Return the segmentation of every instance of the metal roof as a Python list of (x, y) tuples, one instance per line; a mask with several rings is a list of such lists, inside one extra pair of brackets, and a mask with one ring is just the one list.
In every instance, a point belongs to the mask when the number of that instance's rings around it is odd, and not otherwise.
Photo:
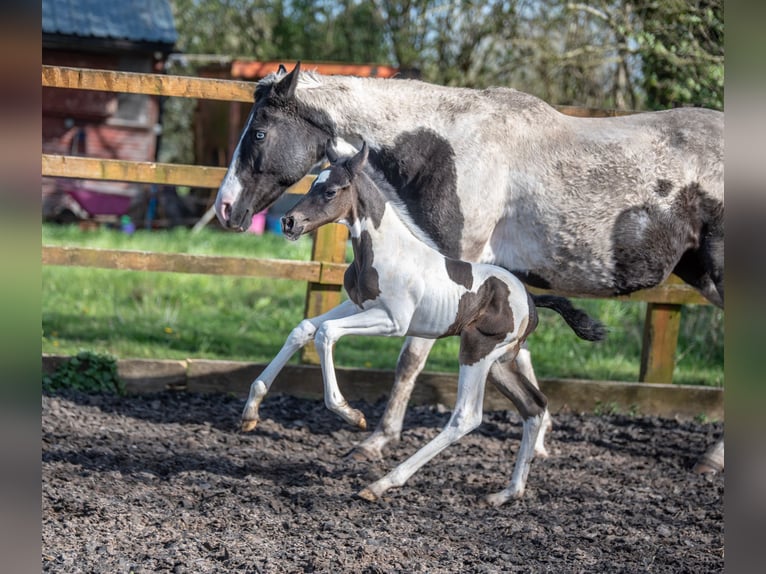
[(117, 1), (91, 0), (42, 0), (42, 33), (109, 40), (122, 40), (173, 45), (177, 38), (170, 2), (166, 0), (121, 0)]

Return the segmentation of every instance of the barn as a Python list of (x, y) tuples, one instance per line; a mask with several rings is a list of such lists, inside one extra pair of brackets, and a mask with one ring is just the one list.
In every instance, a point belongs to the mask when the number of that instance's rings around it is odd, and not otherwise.
[[(174, 47), (177, 36), (169, 0), (124, 0), (120, 2), (103, 2), (99, 0), (42, 1), (42, 64), (149, 73), (163, 73), (168, 56)], [(155, 162), (160, 137), (162, 112), (160, 98), (141, 94), (124, 94), (43, 87), (42, 92), (42, 153)], [(61, 220), (89, 218), (113, 219), (128, 212), (132, 198), (142, 191), (139, 184), (43, 178), (43, 218)]]

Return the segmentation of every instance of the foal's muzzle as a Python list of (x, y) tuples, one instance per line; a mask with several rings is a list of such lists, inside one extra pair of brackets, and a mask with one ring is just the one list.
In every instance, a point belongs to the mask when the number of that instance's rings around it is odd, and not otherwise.
[(281, 224), (283, 235), (287, 238), (293, 240), (298, 239), (302, 233), (303, 227), (297, 227), (294, 217), (290, 215), (286, 215), (281, 218)]

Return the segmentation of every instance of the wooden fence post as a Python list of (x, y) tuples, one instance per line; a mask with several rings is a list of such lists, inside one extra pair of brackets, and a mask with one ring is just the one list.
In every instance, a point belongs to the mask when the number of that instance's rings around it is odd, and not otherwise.
[(645, 320), (639, 378), (639, 382), (671, 384), (675, 363), (675, 355), (680, 327), (682, 305), (659, 303), (648, 303)]
[[(312, 249), (312, 261), (339, 263), (345, 262), (346, 244), (348, 237), (348, 229), (344, 226), (337, 223), (323, 226), (317, 230)], [(322, 283), (321, 277), (319, 282), (309, 282), (307, 290), (304, 317), (313, 317), (329, 310), (341, 303), (341, 285)], [(303, 363), (318, 364), (319, 358), (313, 342), (302, 349), (301, 358)]]

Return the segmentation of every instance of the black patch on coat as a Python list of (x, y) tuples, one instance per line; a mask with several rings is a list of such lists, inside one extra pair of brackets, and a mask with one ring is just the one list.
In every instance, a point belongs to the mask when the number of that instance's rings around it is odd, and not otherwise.
[(649, 203), (627, 209), (618, 216), (612, 234), (614, 261), (614, 285), (616, 293), (623, 294), (658, 285), (674, 268), (687, 250), (696, 250), (699, 246), (704, 223), (708, 215), (706, 194), (701, 191), (697, 183), (679, 189), (669, 210)]
[(460, 298), (457, 316), (445, 335), (461, 335), (459, 359), (461, 365), (472, 365), (488, 355), (514, 328), (514, 316), (508, 301), (510, 292), (507, 284), (495, 277), (489, 277), (479, 288), (476, 293), (467, 292)]
[(541, 276), (533, 272), (513, 270), (512, 273), (527, 285), (543, 289), (550, 289), (551, 286), (550, 282)]
[(701, 202), (700, 206), (702, 219), (699, 247), (685, 252), (673, 270), (678, 276), (690, 285), (696, 288), (709, 300), (714, 304), (722, 308), (724, 304), (724, 207), (721, 202), (700, 191)]
[(352, 238), (352, 245), (354, 253), (354, 259), (347, 269), (344, 275), (344, 286), (351, 301), (360, 307), (364, 301), (377, 299), (380, 294), (379, 277), (377, 270), (373, 267), (374, 257), (371, 238), (368, 231), (363, 231), (360, 238)]
[(451, 280), (457, 284), (464, 286), (468, 290), (472, 289), (473, 279), (473, 273), (471, 264), (465, 261), (444, 257), (445, 265), (447, 273)]
[(393, 147), (384, 147), (370, 150), (370, 161), (374, 167), (380, 170), (407, 208), (413, 220), (431, 239), (445, 255), (456, 258), (460, 256), (464, 222), (457, 191), (457, 175), (454, 150), (448, 141), (432, 130), (420, 128), (409, 132), (403, 132), (395, 139)]
[(672, 190), (672, 184), (669, 180), (663, 179), (658, 179), (654, 189), (655, 193), (661, 197), (667, 197)]

